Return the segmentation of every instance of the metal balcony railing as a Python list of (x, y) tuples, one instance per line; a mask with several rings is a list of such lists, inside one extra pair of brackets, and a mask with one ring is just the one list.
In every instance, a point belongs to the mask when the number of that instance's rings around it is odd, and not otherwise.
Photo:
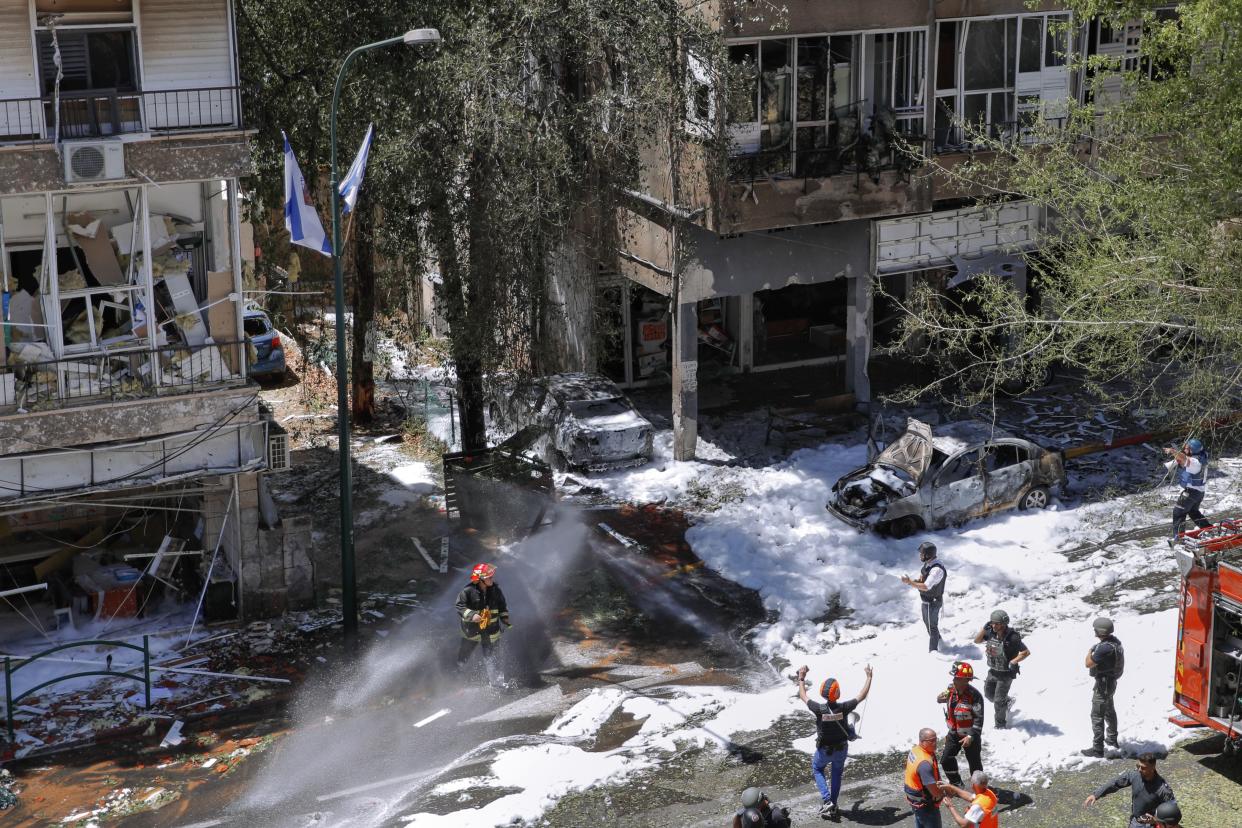
[[(12, 362), (0, 370), (0, 411), (58, 409), (81, 403), (136, 399), (197, 391), (245, 381), (245, 370), (235, 370), (239, 341), (219, 341), (205, 345), (170, 344), (153, 349), (143, 346), (65, 357), (51, 361), (28, 363)], [(249, 343), (243, 352), (250, 356)]]
[[(163, 133), (226, 128), (240, 129), (242, 125), (239, 86), (147, 91), (124, 91), (105, 89), (61, 93), (59, 100), (59, 127), (61, 140), (87, 139), (141, 132)], [(51, 96), (0, 100), (0, 143), (38, 142), (51, 140), (57, 128), (55, 105)]]
[[(736, 184), (774, 178), (822, 178), (845, 174), (869, 175), (876, 178), (883, 171), (913, 169), (918, 164), (908, 150), (908, 144), (920, 149), (925, 137), (922, 133), (923, 111), (885, 110), (879, 114), (866, 116), (864, 102), (835, 109), (825, 128), (818, 127), (814, 145), (804, 147), (800, 139), (796, 147), (788, 143), (756, 152), (733, 155), (729, 162), (729, 178)], [(793, 132), (806, 134), (802, 127)], [(865, 122), (867, 129), (859, 128)]]

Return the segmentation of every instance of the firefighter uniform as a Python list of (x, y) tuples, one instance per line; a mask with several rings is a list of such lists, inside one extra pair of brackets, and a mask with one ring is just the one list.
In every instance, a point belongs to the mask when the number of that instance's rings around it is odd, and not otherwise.
[(940, 782), (940, 772), (934, 752), (920, 744), (913, 747), (908, 753), (904, 776), (904, 793), (913, 811), (915, 819), (915, 828), (941, 828), (940, 799), (928, 788), (931, 784)]
[[(961, 788), (962, 782), (958, 769), (957, 754), (964, 751), (971, 773), (982, 770), (981, 753), (981, 738), (984, 714), (984, 697), (975, 687), (967, 685), (964, 692), (960, 692), (953, 686), (939, 695), (938, 702), (945, 704), (946, 722), (948, 730), (940, 757), (940, 763), (949, 782)], [(961, 740), (967, 736), (971, 738), (970, 744), (963, 748)]]
[(477, 581), (472, 581), (461, 590), (455, 605), (460, 625), (462, 639), (457, 658), (458, 665), (463, 665), (477, 647), (481, 647), (489, 665), (493, 655), (493, 649), (501, 634), (502, 624), (509, 625), (509, 615), (505, 598), (498, 584), (493, 584), (489, 587)]
[(1093, 733), (1093, 750), (1101, 752), (1105, 744), (1114, 747), (1118, 747), (1118, 724), (1114, 698), (1118, 681), (1124, 669), (1124, 651), (1121, 643), (1112, 633), (1099, 639), (1091, 651), (1091, 659), (1097, 666), (1090, 668), (1090, 675), (1095, 679), (1092, 699), (1091, 718)]

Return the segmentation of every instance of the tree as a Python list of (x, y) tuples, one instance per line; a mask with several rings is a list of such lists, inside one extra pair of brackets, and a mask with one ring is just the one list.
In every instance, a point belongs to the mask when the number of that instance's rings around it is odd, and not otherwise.
[(278, 130), (284, 127), (308, 168), (327, 156), (327, 100), (339, 60), (355, 45), (392, 36), (411, 26), (435, 26), (442, 32), (442, 46), (422, 54), (396, 48), (368, 54), (353, 66), (342, 100), (342, 146), (353, 147), (370, 119), (377, 125), (366, 186), (378, 217), (373, 229), (376, 249), (387, 262), (404, 262), (403, 279), (416, 279), (429, 270), (438, 273), (440, 310), (450, 326), (450, 347), (460, 391), (463, 446), (476, 448), (483, 443), (483, 376), (496, 369), (528, 370), (540, 361), (540, 325), (557, 323), (545, 293), (549, 262), (571, 245), (593, 264), (581, 278), (615, 262), (614, 218), (619, 189), (638, 182), (645, 146), (684, 116), (685, 50), (692, 48), (711, 66), (721, 46), (713, 21), (677, 0), (434, 0), (417, 4), (385, 0), (362, 4), (339, 0), (240, 0), (243, 71), (257, 136), (259, 177), (268, 199), (279, 190)]
[[(960, 175), (985, 192), (984, 202), (1027, 197), (1048, 208), (1052, 224), (1039, 252), (1028, 257), (1036, 302), (1028, 302), (998, 278), (978, 277), (961, 301), (948, 301), (929, 290), (918, 291), (908, 303), (901, 347), (930, 347), (955, 367), (930, 385), (906, 393), (934, 390), (970, 401), (984, 400), (1004, 384), (1040, 377), (1050, 365), (1068, 366), (1085, 376), (1088, 388), (1112, 404), (1153, 403), (1169, 412), (1170, 420), (1204, 422), (1236, 409), (1242, 381), (1242, 145), (1242, 0), (1192, 0), (1180, 4), (1176, 19), (1157, 18), (1149, 3), (1133, 0), (1067, 0), (1078, 21), (1096, 17), (1115, 27), (1142, 18), (1141, 62), (1128, 73), (1096, 56), (1085, 63), (1096, 102), (1070, 108), (1066, 121), (1037, 126), (1033, 144), (977, 138), (994, 156), (942, 174)], [(1124, 91), (1119, 100), (1103, 101), (1104, 82), (1121, 77)]]

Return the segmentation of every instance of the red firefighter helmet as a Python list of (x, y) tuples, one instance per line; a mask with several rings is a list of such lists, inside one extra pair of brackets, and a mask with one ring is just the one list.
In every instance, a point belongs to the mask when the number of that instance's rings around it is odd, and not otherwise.
[(471, 570), (471, 583), (477, 583), (486, 578), (493, 577), (496, 570), (495, 566), (489, 563), (479, 563)]
[(969, 680), (974, 680), (974, 671), (972, 666), (969, 662), (961, 661), (957, 661), (952, 665), (950, 673), (951, 677), (955, 678), (963, 678)]
[(821, 684), (820, 691), (821, 696), (830, 702), (834, 702), (838, 701), (841, 695), (841, 688), (839, 682), (834, 678), (828, 678)]

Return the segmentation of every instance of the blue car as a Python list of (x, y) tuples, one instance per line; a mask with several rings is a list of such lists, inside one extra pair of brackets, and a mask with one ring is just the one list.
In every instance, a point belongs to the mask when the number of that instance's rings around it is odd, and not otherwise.
[(286, 360), (280, 337), (263, 310), (249, 309), (245, 313), (243, 323), (245, 335), (253, 349), (253, 361), (249, 368), (249, 374), (252, 378), (272, 380), (283, 378), (286, 372)]

